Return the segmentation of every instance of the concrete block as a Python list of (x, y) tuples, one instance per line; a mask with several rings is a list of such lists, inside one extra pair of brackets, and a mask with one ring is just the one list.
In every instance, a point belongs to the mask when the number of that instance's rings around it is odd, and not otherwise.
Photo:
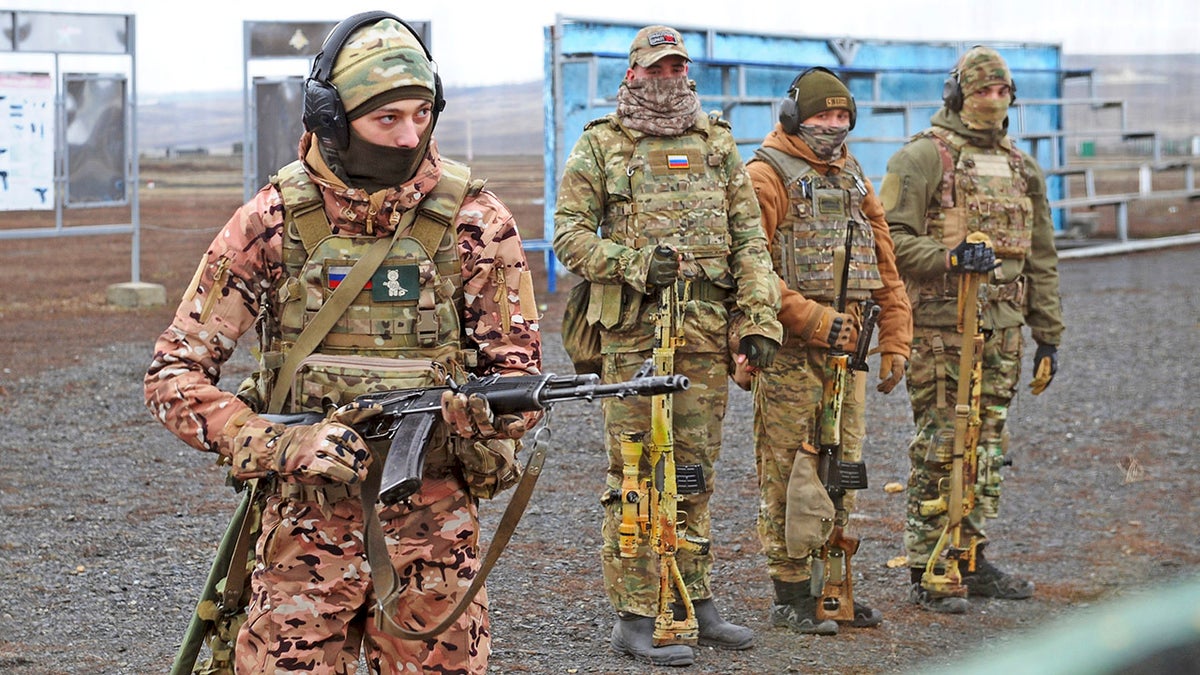
[(143, 282), (126, 282), (110, 285), (107, 289), (106, 297), (108, 304), (123, 307), (144, 307), (162, 305), (166, 303), (165, 286)]

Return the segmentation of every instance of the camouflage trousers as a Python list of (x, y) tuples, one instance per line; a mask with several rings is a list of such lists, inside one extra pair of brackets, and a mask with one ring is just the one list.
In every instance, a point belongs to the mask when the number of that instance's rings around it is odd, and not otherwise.
[[(907, 516), (904, 540), (910, 567), (924, 567), (946, 524), (946, 513), (921, 516), (920, 503), (938, 498), (940, 483), (950, 476), (954, 443), (954, 424), (961, 337), (953, 328), (930, 328), (916, 327), (906, 377), (916, 431), (908, 449), (911, 465), (907, 491)], [(978, 479), (973, 487), (974, 507), (963, 521), (961, 533), (963, 543), (985, 540), (984, 525), (987, 519), (999, 515), (1000, 473), (1008, 443), (1008, 433), (1005, 427), (1008, 408), (1015, 394), (1020, 374), (1022, 353), (1021, 326), (985, 332), (980, 402), (981, 426), (977, 452)]]
[[(709, 502), (715, 482), (714, 464), (718, 457), (722, 438), (722, 424), (727, 406), (728, 378), (727, 360), (722, 353), (675, 353), (675, 374), (686, 375), (690, 380), (690, 389), (672, 394), (675, 465), (699, 464), (704, 477), (705, 492), (681, 496), (677, 504), (679, 522), (685, 524), (680, 535), (707, 540), (711, 533)], [(627, 558), (620, 555), (621, 500), (608, 498), (613, 490), (621, 490), (623, 464), (620, 445), (621, 434), (632, 431), (649, 434), (651, 423), (651, 399), (647, 397), (605, 398), (603, 406), (609, 467), (602, 501), (604, 505), (602, 563), (606, 591), (616, 611), (652, 617), (658, 613), (659, 573), (658, 557), (644, 537), (639, 537), (636, 557)], [(692, 600), (711, 598), (712, 555), (679, 550), (676, 561)], [(644, 353), (604, 354), (603, 377), (605, 383), (630, 379), (648, 356)], [(652, 474), (644, 452), (638, 469), (641, 479)]]
[[(485, 673), (490, 652), (490, 638), (486, 591), (481, 591), (466, 612), (444, 633), (423, 641), (402, 640), (377, 631), (373, 615), (376, 605), (365, 548), (361, 501), (351, 498), (327, 506), (324, 513), (317, 503), (270, 498), (263, 514), (263, 534), (258, 540), (248, 616), (237, 638), (237, 673), (301, 672), (335, 675), (355, 673), (361, 648), (372, 673), (431, 672)], [(411, 500), (381, 510), (380, 515), (390, 557), (399, 574), (402, 593), (395, 621), (411, 631), (427, 630), (451, 611), (479, 569), (479, 526), (476, 505), (459, 479), (451, 477), (438, 480), (428, 479)]]
[[(811, 556), (789, 557), (785, 537), (788, 484), (799, 449), (803, 443), (816, 448), (825, 371), (826, 349), (788, 346), (781, 349), (772, 365), (758, 372), (753, 381), (754, 413), (754, 441), (760, 499), (757, 527), (770, 578), (787, 582), (805, 581), (811, 577)], [(841, 434), (843, 461), (861, 461), (865, 432), (865, 396), (866, 378), (862, 372), (851, 374), (843, 402)], [(844, 527), (854, 506), (854, 490), (850, 490), (843, 499), (843, 511), (834, 517)], [(803, 527), (818, 530), (821, 524), (814, 522)]]

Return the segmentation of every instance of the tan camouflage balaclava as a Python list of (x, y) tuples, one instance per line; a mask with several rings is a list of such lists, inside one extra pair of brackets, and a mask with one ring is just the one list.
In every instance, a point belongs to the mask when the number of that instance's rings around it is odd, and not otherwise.
[(962, 121), (968, 128), (976, 130), (999, 130), (1003, 128), (1008, 108), (1012, 102), (1011, 96), (1006, 100), (984, 99), (973, 94), (987, 87), (998, 84), (1005, 84), (1015, 89), (1010, 71), (1004, 59), (993, 49), (981, 45), (973, 47), (964, 54), (954, 69), (962, 94), (962, 107), (960, 114)]
[[(355, 120), (389, 103), (404, 99), (418, 99), (433, 102), (438, 91), (434, 64), (428, 59), (420, 40), (405, 26), (392, 18), (383, 18), (350, 34), (335, 60), (330, 79), (340, 96), (349, 121)], [(363, 188), (369, 193), (402, 184), (413, 176), (425, 155), (437, 118), (436, 108), (433, 119), (416, 148), (385, 147), (366, 142), (351, 129), (349, 146), (336, 163), (326, 156), (328, 164), (349, 185)]]

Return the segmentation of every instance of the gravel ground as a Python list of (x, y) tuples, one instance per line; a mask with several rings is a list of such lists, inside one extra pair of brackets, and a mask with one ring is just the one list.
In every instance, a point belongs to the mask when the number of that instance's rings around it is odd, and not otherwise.
[[(928, 670), (989, 645), (1018, 648), (1029, 632), (1045, 630), (1082, 609), (1194, 575), (1200, 560), (1200, 527), (1196, 523), (1200, 468), (1196, 436), (1200, 407), (1190, 389), (1200, 376), (1194, 353), (1200, 341), (1197, 251), (1194, 247), (1060, 263), (1067, 327), (1058, 377), (1043, 396), (1020, 395), (1011, 412), (1012, 447), (1001, 518), (990, 527), (993, 559), (1037, 581), (1036, 598), (1022, 602), (974, 600), (964, 616), (930, 615), (904, 603), (908, 570), (888, 568), (887, 560), (902, 554), (903, 497), (883, 493), (884, 483), (905, 480), (911, 420), (904, 391), (871, 395), (866, 455), (872, 487), (861, 495), (852, 528), (864, 543), (854, 560), (857, 597), (883, 610), (885, 621), (878, 629), (845, 630), (837, 637), (801, 637), (769, 626), (770, 589), (754, 532), (756, 500), (748, 393), (733, 391), (714, 510), (715, 590), (726, 617), (757, 630), (758, 644), (745, 652), (700, 651), (692, 673), (896, 673)], [(235, 500), (220, 468), (161, 429), (142, 405), (141, 382), (151, 345), (142, 341), (100, 346), (69, 365), (0, 384), (0, 671), (22, 675), (77, 673), (166, 673)], [(612, 653), (606, 641), (614, 617), (600, 586), (598, 497), (604, 463), (598, 405), (562, 404), (552, 412), (553, 447), (531, 506), (489, 583), (493, 616), (493, 673), (650, 673), (654, 669)], [(556, 334), (546, 329), (546, 368), (560, 373), (569, 369)], [(232, 388), (250, 368), (244, 350), (226, 371), (223, 383)], [(504, 507), (503, 497), (482, 507), (489, 532)]]

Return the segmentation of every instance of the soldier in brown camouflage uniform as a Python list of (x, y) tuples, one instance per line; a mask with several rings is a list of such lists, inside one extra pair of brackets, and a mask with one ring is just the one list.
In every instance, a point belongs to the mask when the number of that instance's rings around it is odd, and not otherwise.
[[(698, 470), (705, 481), (701, 493), (681, 495), (679, 511), (689, 537), (708, 539), (711, 527), (708, 503), (713, 490), (728, 388), (727, 328), (732, 308), (744, 313), (740, 345), (755, 365), (768, 366), (781, 338), (781, 327), (776, 319), (779, 291), (762, 233), (758, 206), (728, 125), (704, 114), (687, 74), (689, 59), (679, 32), (663, 25), (642, 28), (631, 45), (627, 74), (619, 89), (616, 112), (588, 124), (569, 157), (559, 187), (553, 248), (566, 267), (593, 283), (588, 319), (600, 325), (604, 381), (626, 380), (650, 357), (655, 344), (655, 317), (659, 310), (659, 290), (681, 278), (691, 279), (692, 297), (683, 298), (684, 344), (674, 353), (675, 372), (690, 377), (691, 389), (673, 395), (674, 452), (679, 471)], [(604, 497), (602, 560), (606, 590), (618, 616), (611, 638), (613, 649), (663, 665), (690, 665), (695, 657), (689, 645), (651, 646), (659, 583), (656, 555), (643, 541), (635, 558), (621, 557), (618, 532), (622, 517), (620, 494), (623, 462), (619, 442), (622, 433), (650, 431), (650, 401), (606, 399), (604, 409), (609, 466)], [(680, 551), (676, 557), (689, 593), (696, 603), (700, 643), (736, 650), (752, 646), (753, 632), (720, 619), (711, 597), (711, 554)], [(664, 257), (652, 255), (658, 245), (670, 246), (676, 254)], [(650, 470), (643, 458), (642, 477)]]
[[(817, 474), (822, 393), (829, 378), (826, 363), (830, 349), (854, 350), (864, 302), (872, 300), (880, 305), (878, 348), (881, 354), (879, 391), (888, 393), (901, 381), (911, 342), (911, 315), (908, 297), (896, 268), (892, 242), (881, 204), (845, 141), (856, 120), (856, 105), (847, 87), (835, 74), (821, 67), (802, 72), (793, 82), (781, 107), (780, 120), (747, 165), (759, 202), (776, 272), (785, 281), (780, 316), (787, 339), (773, 364), (752, 376), (755, 407), (755, 451), (761, 495), (758, 528), (776, 596), (771, 612), (772, 623), (808, 634), (837, 634), (837, 621), (816, 619), (816, 599), (811, 592), (812, 553), (826, 541), (835, 522), (845, 528), (853, 505), (853, 490), (844, 497), (842, 510), (837, 512)], [(845, 461), (860, 461), (865, 430), (866, 373), (851, 371), (842, 408), (841, 450)], [(845, 271), (834, 260), (835, 251), (844, 250), (849, 233), (851, 248), (846, 269), (845, 312), (838, 312), (835, 283)], [(882, 613), (855, 599), (852, 627), (879, 625)]]
[[(1017, 148), (1007, 134), (1007, 111), (1016, 94), (1009, 66), (995, 50), (977, 45), (963, 55), (946, 82), (944, 107), (933, 116), (931, 126), (890, 158), (880, 192), (895, 243), (897, 263), (913, 301), (914, 341), (906, 380), (917, 430), (909, 448), (911, 462), (905, 542), (911, 574), (910, 600), (927, 610), (962, 614), (969, 604), (964, 598), (930, 590), (922, 585), (922, 574), (945, 524), (945, 514), (921, 515), (920, 503), (939, 497), (939, 483), (949, 475), (954, 438), (954, 413), (962, 337), (957, 328), (958, 272), (989, 272), (981, 292), (983, 337), (981, 418), (974, 510), (962, 521), (963, 546), (975, 546), (975, 571), (964, 570), (963, 581), (969, 596), (1021, 599), (1033, 596), (1033, 582), (1001, 571), (982, 555), (987, 541), (983, 523), (998, 515), (1000, 477), (1009, 437), (1005, 422), (1019, 380), (1023, 350), (1022, 326), (1028, 324), (1036, 346), (1032, 392), (1039, 395), (1057, 370), (1057, 348), (1063, 331), (1056, 250), (1044, 175), (1034, 159)], [(991, 244), (965, 241), (970, 232), (984, 232)]]
[[(234, 478), (267, 490), (248, 614), (236, 642), (237, 672), (353, 673), (362, 651), (372, 672), (485, 672), (491, 647), (485, 591), (447, 631), (425, 641), (400, 639), (376, 626), (377, 600), (368, 567), (360, 486), (383, 462), (350, 425), (373, 412), (346, 406), (358, 393), (440, 382), (439, 373), (529, 375), (540, 371), (541, 347), (530, 275), (514, 219), (499, 198), (469, 180), (469, 169), (440, 157), (432, 132), (443, 101), (433, 65), (415, 32), (394, 17), (378, 12), (350, 17), (334, 31), (349, 31), (342, 43), (326, 42), (333, 67), (306, 84), (305, 133), (299, 144), (299, 158), (239, 209), (213, 240), (170, 325), (158, 340), (145, 383), (146, 403), (160, 421), (190, 446), (220, 455)], [(429, 445), (423, 484), (412, 497), (377, 511), (401, 593), (394, 621), (408, 631), (422, 631), (438, 623), (461, 598), (480, 566), (477, 497), (489, 495), (486, 476), (472, 476), (463, 458), (483, 448), (508, 449), (538, 416), (493, 416), (482, 398), (444, 397), (442, 425)], [(380, 241), (392, 244), (373, 279), (293, 371), (288, 369), (309, 324), (363, 251)], [(235, 396), (217, 387), (221, 370), (242, 335), (253, 327), (259, 332), (260, 368)], [(265, 420), (260, 413), (336, 410), (318, 424), (285, 427)], [(307, 194), (318, 220), (302, 218), (288, 194)], [(333, 99), (319, 97), (322, 84)]]

